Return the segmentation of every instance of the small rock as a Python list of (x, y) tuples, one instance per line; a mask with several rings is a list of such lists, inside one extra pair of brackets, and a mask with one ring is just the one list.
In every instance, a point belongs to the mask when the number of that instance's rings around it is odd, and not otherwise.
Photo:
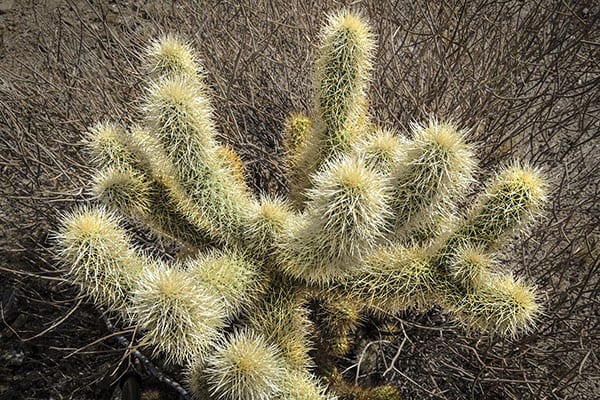
[(14, 330), (18, 330), (22, 328), (26, 325), (28, 321), (26, 316), (22, 314), (19, 314), (12, 325), (12, 327)]
[(14, 0), (0, 0), (0, 14), (3, 14), (8, 12), (13, 8), (14, 4)]

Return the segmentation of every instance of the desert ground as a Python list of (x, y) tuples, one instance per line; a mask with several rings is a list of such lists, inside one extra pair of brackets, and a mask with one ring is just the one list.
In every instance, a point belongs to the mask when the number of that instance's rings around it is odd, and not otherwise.
[[(539, 223), (513, 243), (503, 255), (504, 263), (539, 289), (544, 311), (533, 332), (513, 338), (464, 331), (437, 307), (426, 312), (407, 311), (397, 317), (393, 329), (379, 331), (368, 320), (357, 334), (361, 343), (374, 342), (374, 358), (357, 373), (358, 349), (340, 362), (350, 379), (363, 384), (390, 383), (398, 387), (404, 399), (591, 399), (600, 398), (600, 7), (597, 2), (552, 0), (396, 1), (228, 1), (190, 0), (166, 1), (0, 0), (0, 289), (2, 297), (0, 332), (0, 399), (120, 399), (119, 378), (129, 371), (147, 371), (139, 374), (147, 397), (178, 398), (172, 386), (160, 384), (118, 340), (118, 329), (108, 329), (101, 312), (64, 279), (64, 269), (55, 258), (53, 236), (61, 214), (89, 200), (91, 168), (83, 139), (87, 129), (98, 121), (114, 121), (126, 125), (142, 119), (138, 100), (146, 85), (141, 69), (141, 54), (151, 40), (165, 33), (175, 33), (189, 41), (199, 54), (212, 95), (222, 142), (230, 145), (245, 162), (248, 185), (257, 193), (287, 193), (283, 156), (283, 123), (290, 112), (312, 112), (311, 74), (321, 26), (329, 13), (342, 8), (357, 10), (373, 25), (377, 43), (369, 109), (376, 123), (408, 133), (410, 124), (434, 118), (449, 120), (468, 132), (468, 141), (476, 143), (480, 165), (476, 190), (502, 165), (517, 159), (542, 169), (550, 181), (549, 203)], [(147, 232), (132, 226), (140, 243), (153, 243)], [(180, 381), (179, 372), (167, 369), (162, 371)], [(157, 243), (168, 254), (169, 243)]]

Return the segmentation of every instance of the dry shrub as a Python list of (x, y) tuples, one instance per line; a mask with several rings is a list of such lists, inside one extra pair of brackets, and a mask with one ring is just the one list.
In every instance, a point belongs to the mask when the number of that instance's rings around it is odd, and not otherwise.
[[(600, 385), (598, 346), (600, 337), (599, 280), (600, 197), (599, 188), (600, 9), (594, 2), (477, 0), (463, 3), (420, 1), (352, 2), (371, 21), (378, 34), (379, 47), (371, 92), (372, 110), (381, 124), (402, 128), (432, 116), (453, 119), (459, 126), (471, 128), (470, 140), (478, 143), (482, 180), (499, 165), (513, 159), (526, 160), (550, 173), (554, 185), (546, 218), (522, 241), (512, 247), (505, 257), (544, 292), (545, 314), (534, 333), (514, 341), (463, 331), (448, 324), (436, 310), (420, 316), (407, 311), (396, 324), (401, 328), (381, 342), (379, 374), (387, 369), (386, 378), (400, 386), (407, 398), (593, 398)], [(0, 54), (0, 216), (2, 220), (1, 259), (13, 268), (37, 272), (51, 268), (45, 247), (49, 230), (55, 225), (57, 213), (85, 199), (88, 186), (88, 158), (81, 143), (82, 132), (96, 120), (115, 120), (126, 124), (138, 117), (135, 100), (145, 86), (138, 72), (138, 51), (160, 32), (177, 32), (190, 39), (203, 57), (224, 139), (240, 152), (248, 167), (250, 184), (257, 191), (283, 192), (281, 127), (288, 112), (311, 110), (310, 72), (319, 28), (326, 12), (348, 6), (351, 2), (218, 1), (35, 1), (20, 2), (4, 16)], [(401, 342), (399, 356), (392, 360)]]

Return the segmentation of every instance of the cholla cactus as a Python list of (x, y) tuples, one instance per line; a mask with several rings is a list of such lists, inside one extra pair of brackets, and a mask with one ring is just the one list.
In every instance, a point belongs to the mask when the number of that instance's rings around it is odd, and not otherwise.
[[(189, 45), (170, 35), (154, 42), (146, 53), (148, 83), (143, 106), (148, 118), (128, 130), (106, 122), (91, 129), (88, 140), (98, 169), (93, 192), (104, 206), (80, 208), (65, 216), (58, 237), (60, 253), (71, 278), (96, 303), (119, 315), (126, 323), (137, 324), (144, 335), (141, 343), (166, 359), (187, 369), (190, 390), (198, 397), (225, 399), (334, 399), (309, 369), (314, 365), (310, 350), (316, 346), (328, 348), (329, 355), (342, 354), (352, 348), (351, 335), (366, 308), (385, 316), (412, 307), (426, 309), (437, 303), (453, 314), (468, 329), (480, 329), (510, 336), (530, 330), (540, 309), (534, 288), (509, 273), (499, 271), (495, 255), (507, 238), (529, 226), (545, 202), (545, 183), (536, 169), (515, 163), (499, 172), (464, 217), (456, 211), (473, 179), (476, 162), (465, 132), (435, 120), (413, 127), (412, 135), (406, 136), (377, 126), (369, 119), (366, 93), (375, 43), (369, 26), (357, 15), (343, 11), (331, 17), (325, 29), (315, 76), (315, 110), (311, 117), (293, 113), (286, 124), (286, 152), (291, 190), (290, 200), (274, 197), (255, 198), (245, 184), (240, 156), (216, 140), (216, 123), (202, 71)], [(147, 225), (157, 235), (177, 242), (186, 249), (172, 264), (145, 253), (131, 243), (119, 214)], [(308, 311), (308, 304), (319, 304), (317, 313)]]

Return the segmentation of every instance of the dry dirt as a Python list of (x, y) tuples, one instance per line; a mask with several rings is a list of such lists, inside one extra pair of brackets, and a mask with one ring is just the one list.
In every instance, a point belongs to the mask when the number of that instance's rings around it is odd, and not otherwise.
[[(50, 237), (60, 212), (86, 200), (90, 170), (81, 140), (83, 132), (96, 121), (111, 120), (128, 123), (139, 118), (136, 101), (145, 85), (139, 71), (139, 51), (161, 32), (176, 32), (189, 39), (200, 52), (214, 97), (223, 139), (240, 153), (248, 168), (248, 182), (255, 191), (286, 192), (282, 169), (281, 125), (291, 111), (310, 111), (310, 73), (320, 25), (327, 13), (349, 5), (362, 11), (373, 24), (379, 43), (371, 95), (374, 118), (383, 124), (405, 130), (412, 121), (422, 121), (432, 115), (453, 119), (459, 126), (471, 128), (469, 139), (478, 143), (482, 181), (510, 159), (522, 159), (546, 170), (552, 181), (551, 203), (542, 222), (504, 255), (514, 270), (539, 286), (546, 312), (533, 334), (512, 340), (462, 331), (437, 309), (425, 314), (405, 313), (380, 345), (369, 372), (379, 376), (404, 342), (401, 355), (396, 360), (397, 371), (385, 377), (400, 388), (405, 399), (595, 399), (600, 397), (600, 273), (600, 167), (600, 10), (595, 1), (518, 1), (480, 0), (467, 2), (399, 1), (188, 1), (0, 0), (0, 288), (2, 295), (2, 323), (0, 327), (0, 399), (109, 399), (114, 393), (116, 377), (137, 366), (104, 325), (100, 312), (77, 296), (77, 290), (65, 283), (52, 255)], [(172, 390), (163, 388), (163, 396), (175, 396)], [(372, 330), (364, 340), (378, 340)], [(146, 390), (157, 383), (147, 378)], [(349, 367), (357, 358), (342, 361)]]

